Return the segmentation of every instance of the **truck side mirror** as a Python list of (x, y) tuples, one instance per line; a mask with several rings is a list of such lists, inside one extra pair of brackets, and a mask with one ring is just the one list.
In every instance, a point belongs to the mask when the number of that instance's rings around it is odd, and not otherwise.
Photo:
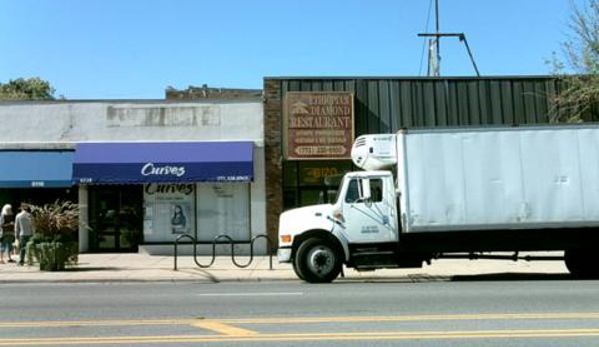
[(362, 201), (369, 201), (371, 198), (370, 180), (368, 178), (364, 178), (359, 181), (361, 183), (357, 186), (359, 187), (359, 199)]

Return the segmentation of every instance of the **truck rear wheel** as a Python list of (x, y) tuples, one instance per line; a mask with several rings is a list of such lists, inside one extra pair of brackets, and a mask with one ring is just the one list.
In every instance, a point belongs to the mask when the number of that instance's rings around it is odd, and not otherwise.
[(334, 245), (329, 241), (317, 238), (310, 238), (302, 243), (298, 249), (294, 261), (297, 275), (305, 281), (312, 283), (328, 283), (337, 278), (340, 273), (342, 265), (342, 260)]
[(566, 250), (564, 256), (565, 263), (568, 270), (574, 277), (580, 278), (584, 279), (599, 278), (599, 267), (596, 263), (596, 259), (593, 255), (593, 252), (589, 250), (579, 249), (574, 249), (570, 250)]

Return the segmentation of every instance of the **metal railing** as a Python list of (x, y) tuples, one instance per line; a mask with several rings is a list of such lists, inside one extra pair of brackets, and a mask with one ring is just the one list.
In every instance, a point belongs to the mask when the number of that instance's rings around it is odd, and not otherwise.
[[(254, 236), (249, 242), (245, 241), (236, 241), (228, 235), (224, 234), (217, 235), (212, 241), (212, 256), (211, 261), (207, 264), (200, 263), (197, 258), (197, 245), (206, 243), (198, 242), (196, 238), (187, 234), (178, 236), (174, 244), (174, 270), (178, 270), (178, 248), (179, 244), (182, 239), (188, 239), (192, 241), (193, 247), (193, 258), (196, 265), (203, 269), (211, 267), (214, 263), (216, 259), (216, 245), (230, 244), (231, 248), (231, 259), (234, 265), (239, 268), (246, 268), (253, 262), (254, 256), (254, 244), (256, 240), (263, 238), (266, 240), (269, 259), (269, 269), (273, 271), (273, 259), (272, 261), (273, 247), (272, 240), (266, 235), (262, 234)], [(250, 253), (248, 262), (245, 264), (238, 263), (235, 257), (235, 245), (239, 245), (242, 244), (250, 244)], [(222, 242), (223, 238), (227, 242)]]

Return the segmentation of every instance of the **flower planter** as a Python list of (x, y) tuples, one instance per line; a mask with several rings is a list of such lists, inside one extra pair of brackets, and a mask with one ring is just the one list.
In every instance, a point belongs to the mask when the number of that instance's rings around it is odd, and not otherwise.
[(41, 207), (31, 205), (31, 213), (32, 221), (35, 227), (35, 232), (27, 244), (27, 262), (30, 266), (35, 262), (39, 262), (41, 271), (59, 271), (63, 270), (67, 267), (76, 265), (78, 260), (78, 253), (79, 249), (77, 240), (78, 228), (78, 205), (67, 201), (63, 202), (58, 201), (52, 204), (47, 204)]
[(78, 244), (75, 242), (43, 242), (35, 245), (34, 256), (39, 262), (41, 271), (64, 271), (67, 266), (71, 266), (77, 264), (78, 248)]

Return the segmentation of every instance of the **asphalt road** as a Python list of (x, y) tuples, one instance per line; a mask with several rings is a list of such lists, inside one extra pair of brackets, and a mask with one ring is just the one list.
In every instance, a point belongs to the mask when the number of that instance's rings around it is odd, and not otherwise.
[(38, 345), (185, 346), (192, 345), (237, 346), (362, 346), (366, 345), (389, 346), (599, 346), (599, 281), (547, 280), (503, 280), (470, 280), (455, 282), (386, 283), (336, 282), (329, 285), (309, 285), (298, 281), (284, 282), (199, 284), (188, 283), (90, 284), (18, 284), (0, 285), (0, 346)]

